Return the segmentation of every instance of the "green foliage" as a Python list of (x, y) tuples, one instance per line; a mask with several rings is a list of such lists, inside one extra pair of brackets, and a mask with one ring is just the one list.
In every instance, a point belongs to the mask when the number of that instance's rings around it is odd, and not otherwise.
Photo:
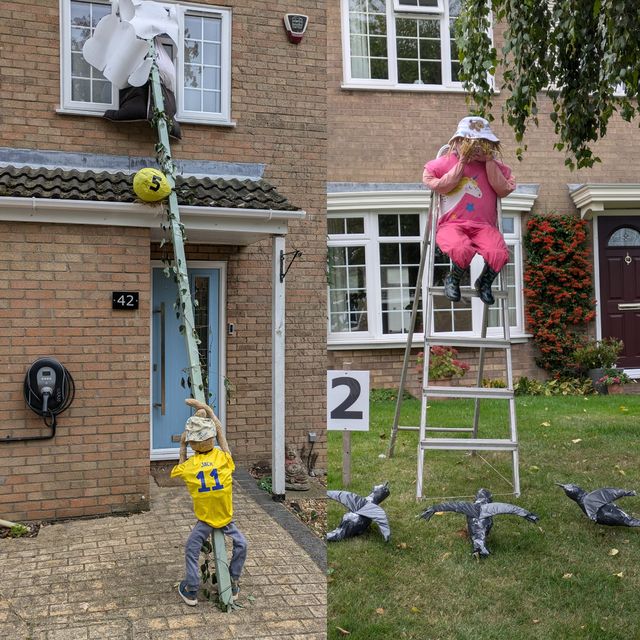
[(506, 382), (502, 379), (497, 379), (483, 378), (482, 383), (482, 388), (506, 388)]
[(212, 600), (214, 595), (214, 587), (217, 583), (217, 579), (213, 565), (213, 560), (212, 556), (213, 552), (213, 546), (210, 539), (208, 538), (203, 541), (201, 552), (204, 556), (203, 562), (200, 566), (201, 572), (201, 586), (204, 595), (207, 600)]
[[(456, 26), (456, 39), (461, 63), (460, 76), (473, 99), (478, 113), (492, 120), (491, 114), (496, 66), (502, 66), (503, 82), (498, 88), (507, 92), (502, 116), (514, 131), (518, 143), (523, 143), (525, 131), (531, 122), (538, 126), (538, 100), (541, 93), (551, 100), (550, 116), (558, 140), (554, 147), (567, 153), (565, 163), (572, 168), (590, 167), (601, 160), (591, 152), (590, 145), (606, 134), (609, 120), (616, 111), (628, 122), (637, 114), (640, 70), (640, 38), (636, 35), (640, 20), (640, 4), (635, 0), (587, 0), (580, 2), (573, 0), (524, 0), (517, 2), (506, 0), (466, 0)], [(505, 22), (504, 43), (498, 53), (487, 34), (491, 23), (491, 11), (495, 20)], [(524, 144), (517, 151), (519, 159), (526, 148)], [(626, 95), (614, 95), (622, 87)]]
[(574, 353), (574, 357), (576, 362), (581, 368), (585, 372), (592, 369), (609, 368), (613, 366), (622, 350), (623, 346), (622, 341), (612, 338), (606, 338), (601, 341), (590, 340), (586, 342), (576, 349)]
[(258, 481), (258, 484), (259, 488), (269, 493), (272, 493), (272, 477), (270, 476), (265, 476)]
[(524, 278), (524, 293), (527, 299), (526, 316), (527, 323), (534, 336), (534, 341), (540, 352), (535, 363), (556, 377), (570, 377), (576, 375), (574, 352), (582, 343), (586, 326), (594, 318), (591, 271), (587, 241), (587, 223), (573, 216), (565, 215), (555, 215), (547, 216), (535, 215), (528, 220), (524, 244), (527, 253)]
[[(396, 401), (398, 393), (397, 394), (397, 389), (371, 389), (370, 391), (369, 398), (372, 403), (388, 401)], [(406, 391), (404, 391), (403, 395), (403, 399), (411, 399), (414, 397)]]
[(29, 533), (29, 528), (23, 524), (17, 523), (10, 528), (9, 532), (9, 536), (14, 538), (23, 537)]
[[(429, 378), (434, 380), (445, 379), (449, 379), (463, 376), (470, 368), (469, 364), (456, 358), (458, 351), (452, 347), (438, 346), (430, 347), (429, 368)], [(423, 366), (423, 351), (417, 354), (417, 363), (418, 371), (421, 375)]]
[(576, 378), (561, 380), (555, 379), (543, 382), (524, 376), (518, 379), (514, 386), (515, 395), (521, 396), (525, 395), (532, 396), (556, 396), (579, 395), (583, 396), (593, 393), (593, 387), (591, 381), (580, 378)]

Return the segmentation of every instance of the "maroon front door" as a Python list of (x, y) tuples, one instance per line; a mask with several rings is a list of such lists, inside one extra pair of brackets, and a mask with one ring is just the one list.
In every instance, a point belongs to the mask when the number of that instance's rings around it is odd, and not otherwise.
[(629, 368), (640, 368), (640, 217), (628, 216), (598, 217), (600, 292), (600, 304), (602, 336), (620, 338), (624, 343), (624, 349), (617, 362), (618, 366)]

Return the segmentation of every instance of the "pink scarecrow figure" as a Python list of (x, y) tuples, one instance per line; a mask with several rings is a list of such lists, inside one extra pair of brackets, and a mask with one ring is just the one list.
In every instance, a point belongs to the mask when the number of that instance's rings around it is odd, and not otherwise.
[(472, 116), (461, 120), (454, 135), (449, 142), (449, 153), (427, 163), (424, 168), (423, 183), (441, 196), (441, 210), (436, 233), (436, 245), (451, 258), (453, 265), (444, 282), (444, 294), (450, 300), (456, 302), (461, 298), (460, 281), (476, 253), (480, 254), (485, 260), (484, 269), (474, 285), (482, 302), (488, 305), (494, 304), (495, 300), (491, 290), (492, 283), (508, 260), (508, 248), (497, 226), (497, 198), (505, 197), (515, 189), (515, 179), (508, 167), (495, 158), (501, 154), (499, 141), (484, 118)]

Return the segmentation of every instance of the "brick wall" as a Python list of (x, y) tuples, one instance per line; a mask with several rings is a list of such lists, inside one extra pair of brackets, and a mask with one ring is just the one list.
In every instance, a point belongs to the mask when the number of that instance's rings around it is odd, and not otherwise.
[[(425, 162), (435, 157), (438, 150), (453, 135), (458, 121), (469, 113), (463, 93), (426, 93), (406, 91), (342, 90), (342, 52), (339, 2), (330, 2), (328, 6), (328, 23), (334, 26), (328, 34), (328, 124), (330, 133), (328, 155), (328, 181), (333, 182), (383, 182), (420, 183)], [(564, 155), (552, 148), (556, 140), (552, 124), (548, 118), (551, 102), (543, 97), (538, 103), (540, 127), (532, 126), (525, 140), (528, 150), (522, 163), (515, 158), (516, 144), (511, 130), (500, 122), (500, 112), (505, 96), (495, 96), (493, 128), (502, 141), (505, 160), (512, 168), (519, 182), (540, 184), (539, 197), (534, 207), (535, 212), (575, 212), (566, 184), (594, 182), (638, 183), (636, 168), (640, 162), (640, 141), (637, 122), (627, 123), (619, 117), (612, 117), (605, 138), (593, 148), (603, 161), (590, 170), (571, 171), (564, 166)], [(496, 45), (500, 46), (503, 29), (497, 28), (495, 32)]]
[[(329, 350), (329, 369), (341, 369), (348, 363), (351, 370), (370, 370), (370, 385), (372, 389), (397, 389), (399, 385), (405, 348), (394, 348), (392, 349), (368, 349)], [(534, 363), (534, 350), (530, 342), (514, 344), (512, 348), (512, 359), (514, 382), (521, 376), (543, 378), (544, 374)], [(506, 380), (506, 370), (503, 350), (486, 350), (483, 378)], [(475, 385), (478, 363), (478, 349), (459, 349), (456, 358), (469, 364), (470, 368), (464, 377), (452, 380), (451, 384)], [(422, 349), (414, 348), (411, 352), (411, 356), (405, 383), (406, 390), (417, 398), (421, 396), (421, 382), (417, 366), (417, 358)]]
[[(7, 519), (47, 519), (142, 509), (148, 505), (149, 485), (149, 300), (150, 296), (148, 231), (138, 229), (114, 230), (109, 227), (23, 223), (0, 223), (0, 347), (2, 399), (0, 403), (0, 512)], [(54, 356), (68, 369), (76, 383), (76, 396), (70, 408), (59, 416), (55, 439), (29, 442), (2, 442), (2, 438), (49, 434), (41, 419), (27, 408), (23, 396), (23, 382), (28, 366), (39, 357)], [(111, 309), (111, 292), (115, 290), (140, 290), (140, 308), (135, 311), (118, 312)]]
[[(299, 249), (303, 254), (292, 267), (286, 279), (286, 402), (287, 440), (300, 448), (305, 444), (307, 431), (317, 431), (318, 469), (326, 468), (325, 407), (326, 335), (326, 27), (325, 4), (322, 0), (301, 0), (294, 6), (283, 0), (264, 3), (257, 0), (240, 0), (222, 3), (204, 0), (200, 4), (231, 6), (233, 13), (232, 60), (232, 116), (235, 128), (183, 124), (183, 141), (171, 141), (174, 158), (265, 164), (265, 178), (308, 214), (304, 220), (290, 223), (286, 250)], [(3, 147), (152, 157), (156, 136), (146, 123), (111, 123), (96, 117), (56, 114), (60, 101), (59, 0), (18, 0), (0, 6), (0, 34), (3, 60), (0, 75), (3, 92)], [(188, 256), (228, 260), (228, 318), (237, 325), (237, 336), (228, 340), (227, 374), (236, 388), (236, 397), (227, 414), (230, 444), (242, 464), (271, 456), (271, 243), (267, 241), (243, 248), (188, 247)], [(149, 460), (148, 412), (149, 376), (149, 310), (141, 306), (139, 313), (146, 335), (136, 354), (147, 364), (133, 371), (135, 385), (144, 386), (144, 410), (133, 418), (138, 439), (126, 458), (146, 468), (136, 482), (146, 483)], [(52, 496), (34, 498), (27, 508), (24, 491), (5, 513), (16, 518), (44, 518), (112, 510), (105, 497), (90, 498), (90, 504), (64, 507)], [(62, 421), (61, 433), (51, 444), (3, 445), (0, 454), (20, 460), (45, 455), (49, 464), (63, 464), (71, 451)], [(19, 389), (27, 360), (33, 359), (30, 351), (10, 373), (14, 386), (10, 399), (0, 405), (0, 424), (6, 427), (18, 415), (29, 421)], [(289, 44), (282, 22), (284, 14), (293, 10), (309, 15), (308, 29), (300, 45)], [(67, 235), (80, 238), (87, 230), (68, 226), (59, 234), (42, 227), (41, 243), (52, 254), (67, 255), (57, 247)], [(105, 414), (83, 416), (77, 399), (68, 416), (80, 430), (95, 428)], [(66, 319), (53, 314), (30, 330), (37, 342), (45, 326), (65, 336)], [(139, 249), (144, 253), (143, 281), (136, 288), (149, 291), (149, 239), (141, 232)], [(116, 505), (126, 503), (132, 510), (144, 504), (141, 485), (125, 498), (110, 492)], [(67, 500), (87, 498), (81, 490), (67, 485), (81, 480), (68, 478), (60, 481)], [(21, 476), (6, 476), (0, 490), (3, 500), (19, 486)], [(113, 393), (121, 396), (124, 372), (108, 382)], [(12, 323), (30, 317), (18, 307), (11, 307)], [(93, 317), (95, 340), (101, 339), (100, 315)], [(119, 341), (137, 328), (129, 325), (117, 329)], [(34, 292), (46, 290), (47, 285), (36, 280), (29, 285)], [(84, 450), (73, 464), (89, 464), (84, 457), (96, 453)], [(121, 230), (105, 231), (110, 246)], [(70, 345), (82, 355), (81, 334)], [(16, 289), (25, 305), (26, 289)], [(22, 336), (2, 335), (2, 340), (22, 339)], [(109, 454), (114, 459), (122, 452), (120, 447)], [(6, 270), (12, 275), (15, 268), (12, 260)], [(112, 291), (108, 276), (103, 284)], [(61, 359), (72, 357), (65, 352), (60, 352)]]

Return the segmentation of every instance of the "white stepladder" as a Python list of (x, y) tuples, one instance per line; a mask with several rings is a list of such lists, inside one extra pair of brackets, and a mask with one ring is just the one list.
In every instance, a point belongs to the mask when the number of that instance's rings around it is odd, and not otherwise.
[[(428, 221), (424, 233), (414, 299), (388, 454), (393, 456), (398, 430), (419, 431), (416, 491), (416, 499), (422, 499), (426, 450), (482, 451), (511, 452), (513, 473), (512, 492), (515, 496), (520, 496), (519, 460), (508, 305), (508, 296), (504, 275), (499, 274), (494, 292), (502, 331), (502, 336), (487, 336), (488, 316), (488, 306), (483, 304), (482, 321), (480, 336), (461, 337), (434, 333), (434, 297), (444, 295), (444, 287), (433, 286), (436, 249), (435, 235), (440, 208), (440, 198), (432, 192)], [(425, 300), (423, 380), (422, 387), (420, 426), (399, 426), (400, 413), (418, 309), (419, 298), (423, 283), (425, 266), (427, 266)], [(431, 346), (447, 346), (457, 348), (474, 348), (479, 350), (476, 386), (437, 386), (430, 383), (429, 376), (430, 350)], [(472, 425), (463, 427), (442, 427), (430, 425), (428, 418), (428, 400), (430, 398), (458, 398), (475, 399)], [(481, 399), (507, 400), (508, 404), (509, 438), (479, 438), (480, 404)], [(486, 388), (482, 387), (486, 349), (504, 351), (506, 388)], [(430, 433), (446, 433), (469, 434), (469, 437), (431, 437)], [(477, 296), (475, 288), (470, 286), (461, 286), (461, 295)], [(498, 199), (498, 226), (502, 232), (502, 216), (500, 199)], [(438, 157), (449, 149), (446, 145), (439, 150)]]

